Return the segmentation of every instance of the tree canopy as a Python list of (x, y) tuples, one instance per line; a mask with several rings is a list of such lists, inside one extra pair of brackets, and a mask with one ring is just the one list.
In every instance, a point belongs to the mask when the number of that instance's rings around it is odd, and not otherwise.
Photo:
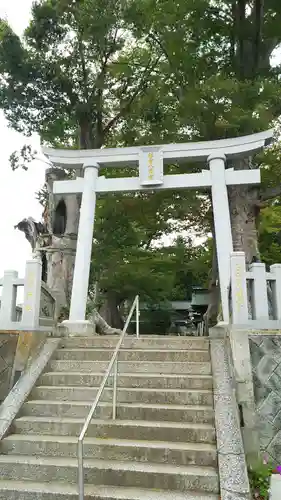
[[(281, 43), (281, 3), (277, 0), (176, 0), (35, 0), (31, 20), (21, 40), (3, 19), (0, 24), (0, 104), (10, 125), (27, 136), (36, 131), (44, 144), (72, 148), (98, 148), (106, 146), (165, 143), (224, 138), (248, 134), (266, 129), (279, 119), (281, 98), (280, 65), (271, 65), (272, 56)], [(93, 254), (92, 277), (99, 279), (102, 287), (117, 300), (129, 297), (138, 289), (148, 296), (161, 298), (182, 295), (183, 289), (198, 280), (205, 283), (208, 275), (207, 268), (210, 264), (210, 245), (195, 248), (187, 238), (165, 248), (162, 237), (175, 232), (207, 237), (212, 231), (211, 202), (207, 192), (182, 191), (165, 193), (112, 195), (99, 199)], [(248, 263), (262, 255), (269, 264), (278, 254), (278, 229), (276, 225), (280, 201), (280, 173), (279, 148), (275, 146), (263, 155), (228, 165), (240, 169), (261, 167), (263, 180), (260, 187), (229, 188), (234, 249), (245, 251)], [(194, 172), (203, 169), (203, 164), (173, 164), (166, 168), (170, 172)], [(12, 161), (14, 169), (31, 156), (31, 151), (27, 148), (22, 151), (22, 157), (14, 155)], [(123, 169), (106, 171), (106, 175), (134, 175)]]

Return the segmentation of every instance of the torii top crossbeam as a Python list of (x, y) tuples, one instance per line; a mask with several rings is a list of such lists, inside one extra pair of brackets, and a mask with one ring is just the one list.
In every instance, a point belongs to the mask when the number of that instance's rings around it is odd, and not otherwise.
[(81, 150), (68, 150), (43, 148), (43, 152), (55, 166), (68, 166), (68, 168), (80, 168), (92, 159), (104, 167), (129, 165), (134, 166), (138, 165), (140, 155), (144, 152), (155, 151), (159, 151), (163, 156), (164, 164), (175, 160), (177, 161), (189, 159), (191, 161), (204, 161), (211, 155), (224, 155), (228, 158), (252, 154), (257, 152), (270, 142), (273, 135), (273, 129), (256, 134), (228, 139), (224, 139), (212, 141), (196, 142), (163, 145), (147, 146), (140, 146), (120, 148), (112, 148)]
[[(241, 184), (258, 184), (260, 180), (260, 170), (241, 170), (225, 169), (225, 163), (227, 158), (251, 156), (270, 143), (273, 135), (273, 129), (264, 132), (237, 138), (203, 142), (121, 148), (115, 148), (92, 150), (60, 150), (43, 148), (43, 152), (54, 166), (65, 168), (84, 168), (84, 177), (65, 181), (55, 181), (53, 189), (55, 194), (59, 195), (64, 194), (83, 193), (82, 198), (74, 275), (72, 293), (69, 324), (73, 329), (77, 329), (77, 323), (85, 324), (85, 315), (87, 299), (95, 211), (96, 193), (119, 191), (134, 191), (146, 189), (158, 189), (211, 188), (219, 272), (222, 307), (224, 321), (229, 321), (228, 289), (230, 281), (230, 255), (233, 249), (230, 215), (229, 208), (227, 186)], [(187, 160), (206, 162), (209, 166), (209, 170), (203, 169), (200, 173), (192, 174), (164, 175), (163, 165)], [(119, 167), (128, 166), (139, 167), (139, 177), (117, 178), (107, 178), (98, 176), (99, 167)]]

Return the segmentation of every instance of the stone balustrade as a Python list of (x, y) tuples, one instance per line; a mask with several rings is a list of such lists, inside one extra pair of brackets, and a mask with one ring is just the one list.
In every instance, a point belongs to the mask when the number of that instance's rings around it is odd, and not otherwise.
[[(27, 261), (25, 275), (25, 279), (19, 279), (17, 271), (5, 271), (4, 276), (0, 281), (0, 294), (2, 287), (0, 316), (0, 330), (28, 330), (30, 331), (52, 327), (55, 323), (56, 300), (46, 285), (41, 281), (42, 271), (42, 264), (40, 258), (35, 258), (32, 260)], [(24, 298), (21, 312), (17, 304), (17, 296), (19, 287), (24, 287)]]
[(236, 327), (250, 329), (268, 329), (272, 330), (281, 328), (281, 264), (275, 264), (270, 267), (270, 271), (268, 273), (264, 263), (253, 263), (246, 270), (245, 255), (243, 252), (233, 252), (231, 255), (231, 279), (230, 294), (231, 316), (231, 323)]

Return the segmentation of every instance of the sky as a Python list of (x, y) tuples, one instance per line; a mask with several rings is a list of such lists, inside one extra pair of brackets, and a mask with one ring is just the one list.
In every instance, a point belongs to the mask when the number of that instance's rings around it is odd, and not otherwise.
[[(2, 277), (4, 270), (18, 270), (20, 278), (24, 276), (25, 264), (28, 259), (31, 258), (31, 248), (29, 244), (25, 239), (24, 234), (19, 231), (14, 229), (15, 225), (24, 218), (30, 216), (37, 220), (41, 220), (42, 209), (35, 197), (35, 192), (39, 190), (44, 183), (44, 173), (47, 166), (42, 162), (36, 161), (32, 164), (27, 172), (19, 170), (14, 172), (11, 169), (9, 162), (9, 157), (13, 151), (19, 149), (25, 142), (24, 138), (19, 134), (9, 128), (3, 114), (0, 113), (0, 233), (0, 277)], [(5, 17), (16, 32), (20, 35), (28, 23), (32, 0), (0, 0), (0, 17)], [(35, 137), (32, 141), (35, 145), (39, 146), (39, 138)]]

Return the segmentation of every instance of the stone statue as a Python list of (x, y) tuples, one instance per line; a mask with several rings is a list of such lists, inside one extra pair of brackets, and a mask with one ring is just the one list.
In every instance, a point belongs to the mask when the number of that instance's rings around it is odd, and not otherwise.
[[(62, 180), (68, 178), (66, 171), (56, 168), (46, 169), (45, 189), (44, 187), (45, 199), (45, 205), (42, 217), (44, 222), (37, 222), (31, 217), (22, 220), (14, 227), (24, 233), (27, 240), (30, 244), (32, 248), (34, 257), (40, 255), (42, 262), (42, 279), (47, 285), (52, 292), (56, 299), (57, 305), (56, 317), (61, 321), (68, 318), (68, 312), (70, 304), (77, 239), (79, 219), (80, 201), (81, 203), (80, 195), (54, 196), (53, 191), (53, 184), (55, 180)], [(96, 310), (93, 319), (98, 332), (104, 334), (119, 334), (121, 331), (110, 327)]]

